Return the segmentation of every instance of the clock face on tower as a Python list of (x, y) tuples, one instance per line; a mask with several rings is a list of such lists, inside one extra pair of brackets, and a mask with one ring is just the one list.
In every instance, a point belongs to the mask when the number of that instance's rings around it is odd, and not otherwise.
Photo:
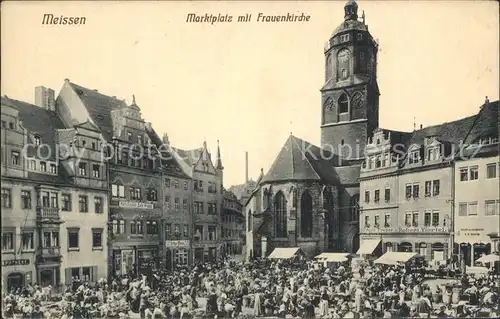
[(350, 51), (346, 49), (342, 49), (338, 54), (338, 58), (339, 62), (345, 62), (349, 60), (350, 56)]

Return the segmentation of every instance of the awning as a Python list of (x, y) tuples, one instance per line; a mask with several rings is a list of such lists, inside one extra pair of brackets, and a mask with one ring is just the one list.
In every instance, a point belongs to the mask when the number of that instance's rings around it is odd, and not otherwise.
[(489, 263), (496, 262), (500, 261), (500, 255), (492, 254), (487, 255), (483, 256), (476, 260), (476, 262), (485, 263)]
[(327, 262), (343, 262), (348, 260), (348, 257), (352, 254), (346, 253), (322, 253), (314, 258), (318, 260), (318, 261)]
[(377, 247), (381, 240), (379, 239), (368, 239), (362, 241), (360, 247), (357, 252), (356, 254), (359, 255), (368, 255), (372, 254)]
[(375, 261), (374, 263), (391, 265), (402, 264), (406, 263), (410, 260), (418, 255), (417, 253), (409, 252), (388, 252), (376, 260)]
[(484, 267), (470, 266), (472, 267), (466, 266), (466, 273), (469, 274), (487, 274), (489, 270), (488, 268)]
[(299, 247), (295, 247), (291, 248), (275, 248), (273, 251), (267, 258), (272, 259), (288, 259), (293, 257), (299, 253), (301, 251)]

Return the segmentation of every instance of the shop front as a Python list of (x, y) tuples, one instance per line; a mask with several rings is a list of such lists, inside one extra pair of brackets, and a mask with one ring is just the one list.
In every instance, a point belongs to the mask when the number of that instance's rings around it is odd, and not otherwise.
[(137, 249), (137, 267), (138, 273), (142, 274), (151, 275), (153, 270), (158, 269), (159, 265), (159, 251), (158, 247), (141, 247)]
[(217, 245), (201, 244), (194, 244), (193, 251), (194, 249), (194, 261), (198, 263), (216, 262), (218, 257), (220, 257), (219, 254), (223, 254), (220, 252), (224, 251), (224, 245), (225, 244), (221, 243), (219, 248), (218, 249)]
[(29, 284), (33, 284), (34, 266), (33, 259), (4, 259), (1, 264), (2, 266), (2, 292), (6, 292), (15, 289), (23, 287)]
[(114, 249), (112, 255), (113, 253), (113, 275), (118, 276), (135, 273), (135, 250), (131, 248), (129, 249)]
[(186, 267), (190, 265), (189, 257), (190, 251), (190, 240), (168, 240), (165, 242), (166, 250), (166, 268), (170, 270), (174, 270), (182, 267)]
[(458, 256), (459, 261), (464, 261), (466, 266), (474, 266), (476, 260), (483, 256), (494, 252), (496, 247), (491, 235), (491, 230), (485, 228), (491, 228), (491, 226), (483, 227), (470, 223), (468, 227), (458, 224), (454, 247), (455, 252)]

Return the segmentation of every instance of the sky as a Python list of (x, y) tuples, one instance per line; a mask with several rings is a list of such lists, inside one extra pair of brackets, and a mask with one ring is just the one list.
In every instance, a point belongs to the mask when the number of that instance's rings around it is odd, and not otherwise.
[[(16, 2), (1, 2), (1, 95), (34, 103), (34, 87), (40, 85), (52, 88), (58, 93), (66, 77), (75, 83), (131, 102), (133, 93), (145, 119), (160, 134), (167, 133), (172, 144), (178, 148), (189, 149), (201, 147), (205, 139), (214, 155), (219, 139), (224, 167), (224, 183), (226, 187), (245, 182), (245, 152), (249, 152), (249, 176), (255, 180), (262, 169), (267, 172), (290, 133), (316, 145), (320, 144), (321, 87), (324, 83), (324, 45), (333, 31), (343, 20), (345, 1), (323, 1), (139, 2), (49, 2)], [(487, 95), (491, 101), (498, 100), (499, 82), (499, 26), (498, 3), (493, 1), (358, 1), (359, 15), (364, 9), (370, 33), (379, 41), (378, 70), (378, 83), (380, 90), (380, 125), (385, 128), (406, 131), (413, 131), (414, 119), (417, 125), (429, 126), (476, 114)], [(245, 23), (186, 23), (188, 13), (206, 14), (252, 15), (252, 21)], [(255, 21), (259, 12), (267, 15), (293, 13), (310, 15), (309, 22), (265, 23)], [(41, 25), (45, 13), (69, 16), (86, 16), (86, 25)]]

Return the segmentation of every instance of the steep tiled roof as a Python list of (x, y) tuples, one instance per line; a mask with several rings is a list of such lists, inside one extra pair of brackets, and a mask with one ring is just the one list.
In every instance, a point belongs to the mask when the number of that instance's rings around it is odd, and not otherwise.
[[(50, 111), (38, 106), (6, 97), (2, 97), (0, 103), (11, 106), (18, 110), (20, 119), (22, 123), (23, 127), (27, 129), (29, 133), (28, 140), (29, 143), (33, 144), (33, 135), (40, 135), (41, 143), (49, 146), (51, 150), (50, 154), (45, 154), (46, 148), (43, 148), (41, 152), (43, 156), (50, 155), (47, 159), (54, 160), (56, 156), (55, 152), (56, 138), (56, 129), (66, 128), (55, 112)], [(36, 150), (32, 147), (28, 147), (28, 156), (36, 156)]]
[(198, 161), (203, 152), (203, 148), (194, 149), (190, 150), (184, 150), (176, 148), (174, 148), (177, 153), (181, 159), (185, 161), (189, 166), (191, 166), (195, 165)]
[(359, 183), (359, 179), (361, 166), (359, 165), (354, 165), (352, 166), (345, 166), (335, 167), (335, 170), (337, 173), (339, 181), (342, 185), (352, 184), (356, 184)]
[(474, 143), (479, 139), (485, 137), (499, 137), (499, 124), (500, 120), (498, 111), (499, 107), (499, 101), (494, 101), (496, 102), (491, 102), (485, 105), (481, 109), (475, 118), (474, 122), (470, 130), (465, 138), (465, 144), (470, 144)]
[(332, 184), (337, 183), (339, 179), (335, 171), (334, 166), (339, 166), (338, 157), (331, 153), (294, 136), (290, 135), (267, 174), (262, 178), (261, 182), (283, 181), (292, 180), (322, 180)]
[(477, 114), (454, 121), (428, 127), (412, 132), (411, 137), (406, 140), (406, 151), (410, 145), (418, 145), (423, 146), (425, 137), (436, 136), (438, 140), (445, 144), (458, 146), (462, 143), (473, 143), (478, 139), (485, 136), (498, 136), (499, 123), (498, 112), (499, 102), (495, 101), (483, 106)]
[(184, 178), (189, 178), (189, 174), (182, 169), (181, 165), (176, 157), (172, 154), (172, 150), (170, 149), (169, 145), (164, 145), (162, 140), (153, 128), (147, 128), (146, 131), (153, 144), (154, 144), (158, 147), (162, 147), (158, 150), (160, 150), (162, 154), (162, 162), (164, 170), (168, 173), (174, 175)]
[(409, 145), (415, 144), (419, 145), (423, 145), (425, 138), (430, 136), (434, 136), (438, 137), (441, 141), (445, 141), (454, 144), (458, 144), (465, 139), (467, 133), (472, 126), (475, 116), (468, 117), (451, 122), (447, 122), (445, 123), (424, 128), (413, 132), (407, 143)]
[(402, 144), (402, 145), (406, 145), (411, 138), (413, 133), (414, 132), (407, 132), (391, 130), (385, 129), (381, 129), (383, 130), (385, 134), (390, 135), (390, 137), (391, 145)]
[(105, 95), (94, 90), (83, 87), (74, 83), (70, 82), (70, 84), (73, 89), (87, 108), (90, 116), (102, 132), (103, 136), (106, 140), (111, 140), (113, 133), (113, 126), (111, 116), (111, 110), (115, 108), (125, 107), (126, 103), (122, 100), (109, 96)]

